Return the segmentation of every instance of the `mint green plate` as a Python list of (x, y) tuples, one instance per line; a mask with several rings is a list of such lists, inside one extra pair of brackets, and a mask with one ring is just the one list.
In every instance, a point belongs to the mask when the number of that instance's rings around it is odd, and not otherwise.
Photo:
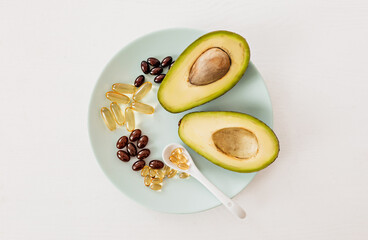
[[(127, 163), (120, 161), (116, 156), (116, 141), (123, 135), (129, 134), (123, 126), (112, 132), (107, 129), (100, 115), (100, 107), (109, 107), (110, 101), (105, 98), (105, 92), (111, 91), (111, 85), (118, 82), (132, 84), (137, 76), (141, 74), (140, 62), (150, 57), (155, 57), (161, 60), (167, 56), (172, 56), (175, 60), (189, 44), (205, 33), (204, 31), (189, 29), (169, 29), (146, 35), (129, 44), (116, 54), (114, 58), (108, 63), (97, 82), (90, 100), (88, 119), (90, 141), (97, 160), (106, 175), (120, 191), (135, 201), (149, 208), (159, 211), (171, 213), (193, 213), (209, 209), (219, 205), (219, 201), (198, 182), (194, 178), (182, 179), (176, 178), (164, 180), (162, 191), (156, 192), (145, 186), (139, 172), (132, 171), (131, 166), (135, 159)], [(179, 114), (172, 114), (163, 109), (158, 102), (156, 95), (159, 85), (153, 82), (153, 77), (146, 74), (146, 80), (153, 83), (153, 91), (141, 101), (155, 106), (155, 112), (152, 116), (136, 113), (136, 127), (141, 129), (143, 133), (149, 136), (149, 143), (146, 147), (151, 150), (151, 154), (147, 160), (161, 159), (161, 152), (168, 143), (178, 143), (183, 144), (177, 134), (178, 122), (185, 113), (196, 111), (237, 111), (246, 113), (254, 116), (265, 122), (268, 126), (272, 126), (272, 107), (268, 93), (261, 76), (251, 62), (246, 73), (236, 86), (224, 95), (211, 102)], [(238, 173), (226, 170), (213, 164), (188, 148), (192, 157), (203, 174), (228, 196), (233, 197), (247, 186), (256, 173)]]

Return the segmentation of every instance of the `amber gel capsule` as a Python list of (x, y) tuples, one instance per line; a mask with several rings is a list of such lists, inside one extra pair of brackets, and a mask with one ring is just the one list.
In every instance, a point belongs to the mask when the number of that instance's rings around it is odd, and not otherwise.
[(160, 170), (157, 170), (155, 177), (159, 179), (163, 179), (165, 176), (165, 174), (163, 170), (162, 169), (158, 169)]
[(145, 175), (144, 182), (144, 183), (147, 187), (150, 186), (151, 182), (152, 184), (152, 179), (148, 174), (146, 177)]
[(143, 84), (138, 89), (133, 96), (133, 100), (138, 101), (144, 98), (151, 89), (152, 87), (152, 83), (148, 82), (147, 82)]
[(102, 108), (101, 109), (101, 114), (104, 121), (107, 127), (112, 131), (116, 129), (116, 124), (113, 116), (109, 109), (105, 107), (104, 107)]
[(172, 178), (177, 174), (177, 170), (173, 169), (171, 169), (168, 174), (167, 176), (168, 178)]
[(150, 188), (153, 190), (157, 191), (161, 189), (162, 187), (162, 185), (160, 184), (151, 184)]
[(152, 184), (159, 184), (163, 182), (163, 179), (159, 178), (155, 178), (153, 179), (152, 180)]
[(180, 163), (177, 165), (180, 169), (184, 170), (188, 170), (189, 169), (189, 165), (185, 163)]
[(134, 114), (131, 108), (129, 108), (129, 107), (125, 109), (126, 126), (127, 130), (130, 132), (132, 132), (135, 128), (135, 119)]
[(179, 174), (179, 178), (188, 178), (189, 176), (189, 174), (185, 172), (182, 172)]
[(112, 101), (113, 102), (115, 102), (121, 104), (126, 104), (130, 102), (130, 101), (129, 97), (123, 94), (122, 94), (115, 92), (111, 91), (106, 93), (106, 98)]
[(131, 104), (131, 108), (136, 111), (146, 114), (153, 114), (154, 112), (154, 108), (152, 106), (142, 103), (138, 102), (134, 102)]
[(112, 89), (117, 92), (124, 94), (134, 94), (136, 90), (136, 87), (133, 85), (122, 83), (116, 83), (112, 85)]
[(110, 105), (110, 109), (114, 116), (114, 118), (117, 124), (119, 125), (123, 125), (125, 121), (125, 118), (122, 111), (120, 107), (116, 102), (112, 102)]

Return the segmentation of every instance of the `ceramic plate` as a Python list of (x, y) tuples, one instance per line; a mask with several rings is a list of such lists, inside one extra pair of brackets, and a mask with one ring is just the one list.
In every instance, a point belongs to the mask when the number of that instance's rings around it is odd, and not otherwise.
[[(141, 61), (153, 56), (161, 60), (167, 56), (172, 56), (175, 60), (189, 44), (205, 33), (204, 31), (189, 29), (169, 29), (148, 34), (134, 41), (119, 51), (107, 65), (98, 80), (90, 100), (88, 121), (90, 139), (94, 153), (99, 164), (106, 175), (119, 190), (135, 201), (149, 208), (159, 211), (173, 213), (192, 213), (212, 208), (221, 204), (209, 191), (193, 178), (183, 179), (176, 178), (164, 180), (162, 191), (156, 192), (145, 186), (139, 172), (132, 171), (131, 166), (135, 159), (127, 163), (120, 161), (116, 156), (116, 141), (123, 135), (129, 135), (125, 127), (119, 127), (113, 132), (109, 131), (102, 120), (100, 113), (101, 107), (109, 107), (110, 101), (105, 98), (105, 93), (111, 90), (112, 84), (120, 82), (132, 84), (137, 76), (142, 74), (140, 67)], [(155, 107), (155, 112), (152, 116), (136, 113), (136, 127), (141, 129), (143, 133), (149, 136), (149, 143), (146, 147), (151, 150), (151, 154), (147, 160), (161, 159), (161, 152), (168, 143), (179, 143), (185, 146), (178, 136), (178, 122), (186, 113), (194, 111), (237, 111), (253, 115), (272, 127), (272, 107), (268, 93), (261, 76), (254, 65), (250, 63), (244, 76), (235, 87), (222, 96), (210, 102), (203, 105), (179, 114), (171, 114), (161, 107), (156, 96), (159, 84), (154, 83), (152, 76), (146, 75), (146, 80), (153, 83), (153, 87), (150, 93), (141, 101)], [(232, 198), (247, 186), (256, 173), (238, 173), (227, 170), (213, 164), (188, 148), (188, 150), (199, 168), (205, 176), (227, 195)]]

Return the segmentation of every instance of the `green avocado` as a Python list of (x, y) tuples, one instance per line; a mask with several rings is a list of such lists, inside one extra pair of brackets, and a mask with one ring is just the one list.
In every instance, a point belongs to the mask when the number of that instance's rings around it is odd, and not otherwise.
[(210, 161), (226, 169), (238, 172), (253, 172), (258, 171), (268, 166), (277, 158), (279, 151), (279, 142), (273, 131), (263, 122), (249, 115), (236, 112), (194, 112), (186, 115), (180, 120), (178, 133), (183, 142), (195, 151)]
[(226, 31), (215, 31), (204, 35), (188, 46), (175, 62), (175, 63), (169, 71), (160, 86), (158, 93), (158, 99), (162, 106), (169, 112), (176, 113), (184, 111), (200, 105), (212, 100), (220, 96), (229, 90), (240, 80), (248, 66), (250, 55), (249, 47), (245, 39), (241, 36), (235, 33)]

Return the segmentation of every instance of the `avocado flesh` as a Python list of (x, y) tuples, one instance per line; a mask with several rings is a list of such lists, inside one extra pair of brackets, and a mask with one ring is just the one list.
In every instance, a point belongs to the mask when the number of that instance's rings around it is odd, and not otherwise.
[(239, 35), (228, 31), (216, 31), (204, 35), (187, 47), (179, 57), (162, 82), (158, 91), (158, 99), (162, 106), (169, 112), (176, 113), (184, 111), (200, 105), (212, 100), (220, 96), (233, 87), (242, 77), (249, 63), (250, 53), (249, 47), (245, 39)]
[(279, 150), (279, 143), (277, 138), (273, 131), (263, 122), (249, 115), (236, 112), (194, 112), (186, 115), (182, 118), (179, 124), (179, 135), (183, 142), (195, 151), (210, 161), (226, 169), (238, 172), (253, 172), (258, 171), (266, 167), (270, 164), (277, 158)]

